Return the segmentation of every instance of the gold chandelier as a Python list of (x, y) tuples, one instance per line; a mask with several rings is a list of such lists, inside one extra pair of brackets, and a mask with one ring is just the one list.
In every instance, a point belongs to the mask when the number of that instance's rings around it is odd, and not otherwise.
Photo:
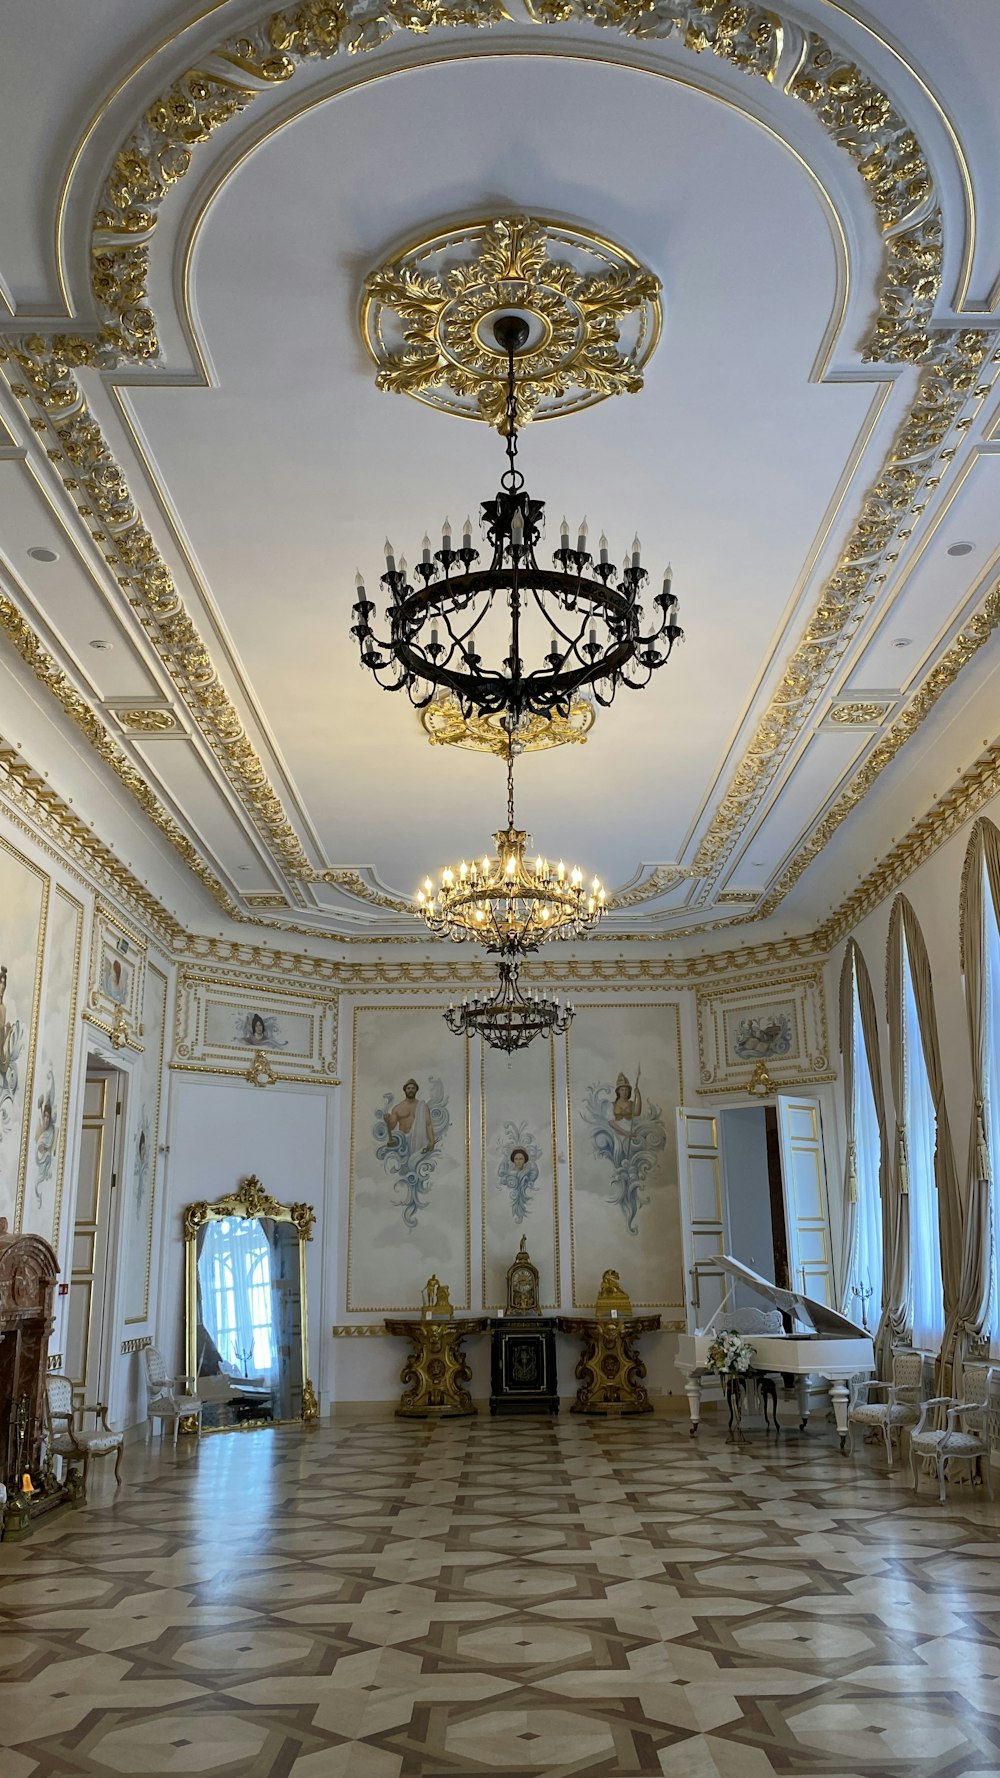
[(592, 930), (605, 911), (606, 893), (597, 876), (587, 883), (581, 870), (537, 855), (532, 864), (526, 856), (531, 835), (516, 826), (514, 808), (513, 747), (507, 746), (507, 827), (494, 833), (495, 854), (444, 869), (437, 889), (429, 877), (417, 895), (418, 909), (433, 934), (459, 942), (470, 939), (506, 956), (532, 951), (550, 937), (570, 938)]

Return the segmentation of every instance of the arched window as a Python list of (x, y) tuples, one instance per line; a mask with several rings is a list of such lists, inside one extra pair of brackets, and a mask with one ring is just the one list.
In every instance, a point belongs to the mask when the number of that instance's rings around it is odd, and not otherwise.
[(846, 1313), (872, 1330), (878, 1326), (883, 1306), (883, 1219), (882, 1178), (887, 1159), (887, 1139), (875, 1003), (864, 958), (854, 941), (849, 942), (845, 955), (840, 984), (841, 1049), (844, 1060), (848, 1145), (845, 1187), (844, 1226), (843, 1306)]
[(1000, 1262), (998, 1258), (997, 1167), (1000, 1156), (1000, 927), (995, 900), (991, 892), (983, 858), (983, 924), (984, 1012), (982, 1037), (983, 1055), (983, 1116), (986, 1153), (982, 1158), (981, 1167), (989, 1182), (990, 1291), (987, 1327), (992, 1356), (1000, 1353)]
[(910, 952), (904, 932), (902, 986), (903, 1095), (909, 1223), (909, 1300), (913, 1345), (934, 1354), (940, 1350), (945, 1327), (938, 1200), (935, 1167), (937, 1136), (935, 1105), (925, 1058)]

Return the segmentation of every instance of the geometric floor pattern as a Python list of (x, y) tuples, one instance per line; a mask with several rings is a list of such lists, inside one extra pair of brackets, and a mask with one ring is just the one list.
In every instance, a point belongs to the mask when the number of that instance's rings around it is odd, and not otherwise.
[(101, 1474), (86, 1509), (56, 1513), (25, 1543), (0, 1545), (0, 1775), (9, 1778), (211, 1773), (216, 1778), (502, 1778), (646, 1778), (988, 1778), (1000, 1770), (1000, 1549), (997, 1512), (980, 1487), (954, 1486), (943, 1509), (930, 1479), (915, 1502), (906, 1471), (887, 1474), (880, 1446), (846, 1459), (823, 1428), (734, 1444), (707, 1421), (694, 1441), (681, 1420), (479, 1419), (436, 1424), (393, 1421), (263, 1431), (127, 1450), (121, 1491)]

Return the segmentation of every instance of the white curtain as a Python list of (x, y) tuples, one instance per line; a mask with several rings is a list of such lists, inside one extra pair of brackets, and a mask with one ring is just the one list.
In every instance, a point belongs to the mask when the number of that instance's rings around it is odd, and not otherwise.
[(1000, 1157), (1000, 928), (992, 893), (984, 896), (985, 1016), (983, 1038), (984, 1086), (983, 1114), (990, 1174), (991, 1290), (987, 1325), (991, 1356), (1000, 1355), (1000, 1281), (996, 1235), (997, 1221), (997, 1181), (994, 1157)]
[(882, 1205), (880, 1186), (881, 1136), (864, 1030), (862, 1024), (856, 978), (853, 993), (853, 1096), (854, 1174), (856, 1179), (855, 1234), (850, 1266), (849, 1287), (851, 1298), (850, 1313), (873, 1330), (878, 1325), (882, 1308), (883, 1262)]
[(909, 1227), (909, 1289), (913, 1347), (937, 1355), (942, 1345), (945, 1323), (935, 1159), (937, 1137), (935, 1104), (925, 1060), (908, 947), (903, 941), (903, 1019), (904, 1089)]

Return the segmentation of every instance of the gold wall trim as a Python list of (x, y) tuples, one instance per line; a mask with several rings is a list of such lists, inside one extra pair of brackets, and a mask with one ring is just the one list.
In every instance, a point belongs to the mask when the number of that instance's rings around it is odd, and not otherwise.
[(0, 790), (32, 823), (32, 833), (45, 833), (59, 845), (59, 862), (72, 870), (72, 860), (82, 866), (88, 876), (72, 871), (77, 880), (91, 889), (95, 880), (115, 894), (156, 934), (167, 941), (182, 937), (183, 930), (179, 923), (35, 769), (24, 760), (17, 749), (0, 735)]
[(858, 773), (806, 841), (775, 886), (767, 893), (758, 910), (761, 918), (772, 913), (831, 838), (836, 829), (866, 795), (882, 770), (891, 762), (924, 721), (943, 693), (953, 685), (964, 667), (992, 637), (1000, 625), (1000, 583), (996, 584), (980, 607), (924, 679), (917, 692), (873, 748)]
[(153, 1335), (148, 1335), (132, 1337), (121, 1341), (120, 1354), (124, 1356), (134, 1354), (153, 1346)]
[(34, 1082), (39, 1034), (42, 981), (45, 956), (49, 905), (53, 884), (51, 876), (36, 862), (0, 835), (0, 847), (28, 872), (40, 880), (41, 888), (37, 952), (34, 973), (28, 1047), (24, 1072), (26, 1088), (16, 1182), (13, 1228), (16, 1233), (21, 1231), (24, 1211), (28, 1155), (31, 1133)]
[(331, 1333), (333, 1338), (358, 1338), (383, 1337), (387, 1335), (387, 1330), (383, 1323), (370, 1323), (368, 1324), (336, 1324), (332, 1326)]
[[(115, 157), (92, 226), (93, 293), (103, 325), (99, 336), (33, 335), (18, 341), (15, 356), (59, 442), (53, 455), (68, 457), (99, 529), (93, 532), (259, 834), (290, 874), (311, 876), (304, 852), (146, 526), (79, 387), (77, 371), (153, 362), (158, 354), (155, 320), (146, 296), (149, 249), (162, 201), (190, 169), (194, 151), (263, 93), (289, 80), (301, 62), (375, 49), (400, 31), (422, 33), (454, 25), (485, 29), (516, 16), (496, 0), (436, 0), (405, 10), (390, 0), (306, 0), (270, 16), (204, 56), (151, 105)], [(969, 328), (932, 335), (929, 322), (940, 287), (941, 217), (929, 162), (910, 124), (866, 73), (819, 35), (758, 5), (699, 0), (675, 5), (666, 20), (598, 0), (525, 0), (528, 19), (550, 26), (582, 20), (630, 36), (671, 37), (694, 55), (710, 53), (739, 71), (774, 80), (788, 68), (783, 90), (807, 106), (836, 144), (856, 162), (886, 247), (878, 319), (864, 354), (871, 362), (928, 364), (918, 397), (837, 574), (826, 590), (783, 680), (697, 851), (699, 874), (717, 872), (777, 770), (874, 594), (876, 559), (884, 560), (931, 466), (913, 467), (914, 451), (934, 451), (975, 391), (976, 371), (987, 355), (982, 335)], [(81, 699), (81, 709), (69, 712), (228, 913), (247, 920), (129, 762)], [(31, 654), (41, 646), (30, 634), (15, 646), (58, 697), (58, 685)], [(343, 886), (366, 902), (371, 894), (360, 880)]]
[(77, 1012), (80, 986), (84, 913), (84, 905), (58, 883), (54, 886), (56, 898), (64, 904), (68, 916), (74, 920), (73, 972), (69, 1000), (69, 1020), (61, 1107), (62, 1131), (54, 1202), (51, 1241), (53, 1247), (58, 1252), (68, 1146), (68, 1130), (71, 1089), (73, 1082), (77, 1032)]

